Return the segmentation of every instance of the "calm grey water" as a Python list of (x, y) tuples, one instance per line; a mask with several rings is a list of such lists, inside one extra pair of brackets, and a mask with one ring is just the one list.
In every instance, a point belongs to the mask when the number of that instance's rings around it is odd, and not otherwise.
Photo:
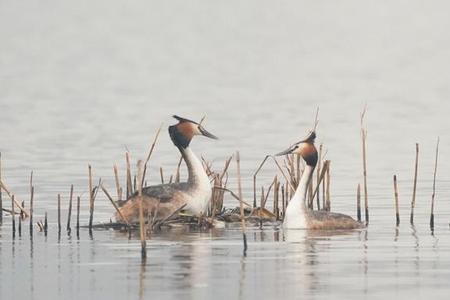
[[(206, 298), (350, 298), (446, 298), (450, 291), (450, 202), (450, 133), (449, 112), (450, 46), (448, 1), (395, 1), (225, 1), (136, 1), (132, 2), (80, 1), (71, 4), (48, 0), (44, 1), (0, 1), (0, 148), (3, 164), (3, 180), (20, 200), (28, 200), (29, 173), (34, 170), (36, 221), (48, 210), (51, 225), (48, 238), (36, 230), (31, 243), (27, 230), (21, 238), (12, 239), (9, 216), (0, 228), (0, 299)], [(242, 257), (241, 233), (238, 228), (217, 229), (205, 232), (186, 232), (175, 230), (154, 235), (148, 243), (148, 262), (141, 266), (138, 241), (111, 231), (95, 231), (93, 239), (82, 229), (79, 240), (64, 233), (58, 242), (55, 225), (56, 193), (62, 193), (65, 212), (70, 184), (75, 184), (75, 193), (83, 195), (82, 222), (87, 224), (87, 164), (93, 165), (95, 179), (101, 177), (113, 192), (112, 165), (117, 162), (123, 179), (125, 150), (130, 149), (134, 160), (144, 158), (156, 130), (162, 122), (164, 129), (150, 163), (149, 182), (159, 183), (159, 167), (163, 166), (167, 178), (174, 172), (179, 155), (165, 132), (173, 113), (198, 120), (206, 114), (205, 127), (221, 138), (218, 142), (199, 138), (191, 146), (220, 169), (225, 158), (237, 150), (241, 151), (245, 198), (252, 198), (252, 175), (265, 155), (274, 153), (303, 137), (312, 125), (316, 108), (321, 107), (317, 141), (323, 144), (332, 163), (332, 210), (355, 215), (355, 189), (361, 178), (361, 152), (358, 115), (367, 103), (369, 196), (372, 223), (367, 231), (338, 234), (281, 231), (274, 227), (250, 228), (248, 257)], [(428, 226), (436, 137), (441, 136), (436, 203), (436, 229), (433, 237)], [(415, 228), (408, 227), (408, 219), (416, 141), (421, 146)], [(397, 231), (394, 224), (392, 177), (398, 174), (402, 222)], [(108, 221), (114, 210), (101, 193), (96, 201), (95, 222)], [(273, 164), (267, 164), (257, 184), (267, 184), (277, 172)], [(235, 168), (230, 169), (230, 188), (236, 189)], [(227, 206), (237, 205), (232, 198), (227, 198)]]

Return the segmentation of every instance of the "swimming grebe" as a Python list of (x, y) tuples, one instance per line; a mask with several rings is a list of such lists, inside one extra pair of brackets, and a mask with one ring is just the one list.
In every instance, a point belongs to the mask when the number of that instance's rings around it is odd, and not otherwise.
[[(143, 199), (143, 205), (144, 213), (146, 217), (150, 214), (156, 215), (156, 220), (161, 220), (166, 218), (182, 207), (192, 213), (198, 216), (206, 212), (213, 188), (200, 160), (195, 155), (189, 146), (193, 137), (197, 135), (202, 135), (214, 139), (219, 139), (204, 129), (201, 125), (193, 121), (174, 115), (173, 117), (180, 122), (169, 127), (169, 134), (175, 146), (179, 149), (188, 169), (188, 182), (164, 184), (146, 187), (142, 189)], [(121, 204), (119, 209), (128, 222), (133, 223), (139, 222), (139, 205), (137, 192)], [(116, 212), (116, 220), (121, 221), (120, 215)]]
[(300, 180), (294, 195), (289, 202), (284, 216), (283, 227), (287, 229), (320, 229), (324, 230), (349, 229), (361, 228), (363, 225), (347, 215), (325, 211), (314, 211), (306, 208), (306, 198), (308, 187), (318, 160), (317, 148), (313, 145), (316, 137), (315, 132), (312, 132), (307, 138), (293, 145), (288, 149), (276, 155), (298, 154), (305, 160), (306, 166)]

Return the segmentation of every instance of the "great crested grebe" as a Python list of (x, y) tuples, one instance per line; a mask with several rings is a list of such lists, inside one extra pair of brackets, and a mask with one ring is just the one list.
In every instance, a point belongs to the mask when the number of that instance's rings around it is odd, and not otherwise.
[(288, 149), (276, 155), (298, 154), (305, 160), (306, 166), (294, 195), (289, 202), (284, 216), (283, 227), (289, 229), (321, 229), (325, 230), (348, 229), (354, 229), (363, 227), (363, 225), (355, 220), (351, 217), (343, 214), (324, 211), (314, 211), (306, 208), (306, 198), (308, 187), (318, 160), (318, 155), (314, 143), (316, 136), (315, 132), (311, 132), (307, 138), (293, 145)]
[[(175, 146), (179, 149), (188, 169), (188, 182), (164, 184), (146, 187), (142, 189), (143, 199), (143, 207), (146, 218), (149, 213), (156, 215), (155, 220), (165, 219), (182, 207), (187, 210), (196, 215), (200, 215), (205, 213), (209, 202), (212, 190), (212, 186), (200, 160), (198, 159), (189, 146), (193, 137), (197, 135), (202, 135), (214, 139), (219, 139), (204, 129), (201, 125), (193, 121), (174, 115), (173, 117), (180, 122), (169, 127), (169, 134)], [(139, 199), (136, 192), (124, 202), (119, 209), (128, 222), (134, 223), (139, 221)], [(121, 219), (120, 215), (116, 212), (116, 219), (120, 221)]]

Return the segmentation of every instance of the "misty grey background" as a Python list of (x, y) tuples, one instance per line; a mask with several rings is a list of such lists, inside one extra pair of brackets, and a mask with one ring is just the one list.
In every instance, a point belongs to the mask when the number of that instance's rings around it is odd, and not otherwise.
[[(415, 142), (421, 145), (418, 201), (417, 206), (418, 222), (426, 228), (436, 139), (441, 137), (436, 206), (438, 227), (448, 229), (449, 157), (450, 35), (449, 4), (445, 1), (193, 1), (96, 1), (72, 2), (48, 1), (0, 1), (0, 145), (5, 183), (22, 199), (28, 199), (28, 173), (34, 169), (37, 201), (36, 214), (41, 217), (46, 209), (54, 220), (57, 193), (68, 193), (70, 184), (75, 184), (76, 194), (86, 193), (87, 185), (87, 164), (92, 164), (96, 178), (102, 177), (112, 191), (112, 164), (118, 163), (123, 177), (125, 148), (130, 149), (134, 160), (145, 157), (156, 129), (163, 123), (164, 128), (150, 164), (150, 182), (159, 182), (159, 166), (164, 167), (167, 177), (174, 171), (179, 155), (167, 135), (166, 128), (175, 121), (169, 116), (176, 114), (198, 120), (206, 114), (205, 127), (221, 138), (218, 142), (200, 138), (193, 141), (194, 150), (220, 167), (226, 157), (240, 149), (243, 163), (244, 193), (247, 198), (252, 196), (251, 176), (265, 155), (275, 153), (303, 137), (312, 126), (316, 108), (320, 106), (318, 143), (323, 143), (332, 164), (332, 205), (335, 210), (354, 215), (355, 189), (361, 178), (360, 111), (367, 105), (369, 188), (374, 226), (393, 226), (392, 197), (392, 174), (399, 175), (402, 214), (406, 222), (411, 191)], [(339, 269), (314, 291), (303, 285), (302, 293), (318, 297), (329, 296), (331, 280), (349, 272)], [(242, 287), (231, 284), (224, 287), (245, 296), (257, 296), (269, 292), (244, 285), (254, 275), (247, 275)], [(113, 212), (110, 204), (100, 197), (96, 205), (96, 221), (107, 221)], [(112, 296), (106, 291), (85, 283), (82, 295)], [(269, 163), (261, 175), (260, 184), (268, 183), (277, 171)], [(75, 297), (68, 287), (77, 274), (70, 274), (68, 283), (58, 285), (65, 297)], [(11, 296), (10, 280), (0, 288), (2, 297)], [(126, 295), (135, 295), (134, 280), (129, 280), (127, 292), (116, 285)], [(25, 289), (23, 296), (34, 295), (39, 299), (51, 291), (34, 292)], [(418, 270), (414, 279), (425, 283), (429, 273)], [(379, 251), (391, 236), (381, 235), (380, 240), (374, 239)], [(139, 264), (127, 261), (126, 267), (133, 275)], [(294, 285), (285, 289), (287, 296), (299, 292)], [(381, 283), (375, 280), (368, 285), (366, 294), (373, 296), (371, 287)], [(443, 253), (443, 261), (434, 267), (449, 265), (449, 257)], [(268, 272), (282, 265), (276, 261), (266, 266)], [(264, 287), (271, 278), (262, 276), (257, 283)], [(105, 256), (114, 262), (117, 249)], [(215, 293), (211, 285), (206, 284), (206, 294)], [(164, 282), (179, 287), (178, 283), (163, 277)], [(396, 288), (407, 294), (404, 286), (397, 282)], [(231, 173), (230, 186), (235, 187), (235, 176)], [(31, 280), (41, 285), (42, 277)], [(103, 284), (122, 280), (115, 277)], [(448, 249), (448, 235), (442, 247)], [(431, 257), (424, 249), (425, 262)], [(226, 205), (237, 205), (231, 198)], [(54, 258), (53, 247), (47, 254)], [(10, 261), (9, 256), (2, 255), (4, 261)], [(238, 232), (231, 238), (240, 240)], [(163, 256), (160, 263), (171, 259)], [(393, 288), (389, 280), (387, 291)]]

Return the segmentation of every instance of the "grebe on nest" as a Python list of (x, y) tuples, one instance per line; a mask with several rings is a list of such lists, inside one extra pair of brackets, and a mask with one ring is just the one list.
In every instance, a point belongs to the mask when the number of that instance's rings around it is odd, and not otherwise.
[(283, 227), (287, 229), (314, 229), (323, 230), (354, 229), (363, 227), (362, 223), (358, 222), (348, 215), (338, 213), (334, 213), (326, 211), (315, 211), (306, 208), (306, 198), (308, 187), (312, 178), (314, 170), (317, 164), (318, 158), (317, 150), (314, 144), (316, 136), (314, 130), (307, 138), (293, 145), (289, 149), (277, 154), (278, 156), (290, 154), (298, 154), (305, 160), (306, 166), (294, 195), (289, 202), (284, 216)]
[[(180, 122), (169, 127), (169, 132), (171, 139), (180, 152), (188, 168), (188, 182), (164, 184), (146, 187), (142, 189), (143, 205), (144, 212), (146, 219), (150, 213), (156, 216), (155, 220), (162, 220), (170, 216), (175, 212), (184, 206), (184, 209), (198, 216), (206, 212), (211, 195), (212, 187), (209, 178), (205, 171), (201, 162), (193, 152), (189, 146), (191, 141), (194, 136), (199, 135), (214, 139), (219, 139), (204, 129), (201, 125), (193, 121), (174, 115), (176, 116), (172, 116)], [(137, 192), (120, 204), (120, 210), (125, 219), (131, 223), (135, 223), (139, 222), (139, 198)], [(123, 221), (120, 215), (116, 212), (116, 220)]]

